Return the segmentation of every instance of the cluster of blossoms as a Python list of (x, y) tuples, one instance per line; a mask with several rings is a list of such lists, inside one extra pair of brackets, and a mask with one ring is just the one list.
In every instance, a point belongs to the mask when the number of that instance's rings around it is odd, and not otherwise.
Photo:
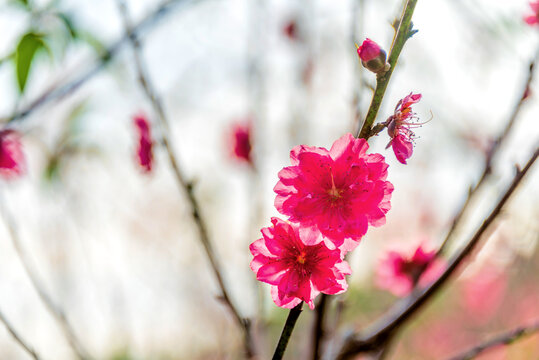
[(25, 160), (19, 133), (14, 130), (8, 129), (0, 130), (0, 177), (6, 180), (14, 178), (23, 174), (25, 166)]
[(273, 217), (272, 226), (262, 229), (262, 238), (251, 244), (250, 249), (254, 257), (251, 266), (258, 280), (272, 285), (272, 298), (279, 307), (291, 308), (303, 300), (313, 309), (315, 297), (320, 293), (337, 294), (347, 290), (344, 276), (352, 273), (343, 255), (356, 248), (369, 226), (382, 226), (385, 222), (385, 215), (389, 210), (393, 185), (386, 180), (388, 166), (381, 154), (367, 154), (368, 144), (364, 139), (356, 139), (349, 133), (336, 140), (330, 149), (300, 145), (293, 148), (290, 154), (292, 166), (283, 168), (278, 174), (279, 180), (274, 189), (276, 193), (275, 206), (281, 214), (288, 216), (288, 222)]

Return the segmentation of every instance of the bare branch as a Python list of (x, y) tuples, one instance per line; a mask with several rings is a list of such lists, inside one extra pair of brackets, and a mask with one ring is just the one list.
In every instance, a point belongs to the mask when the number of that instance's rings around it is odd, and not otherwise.
[(0, 312), (0, 322), (2, 322), (5, 326), (8, 331), (12, 336), (17, 343), (35, 360), (40, 360), (40, 358), (35, 351), (22, 337), (14, 328), (1, 311)]
[(467, 209), (473, 197), (486, 182), (492, 173), (492, 166), (493, 160), (498, 153), (502, 145), (508, 137), (512, 130), (524, 103), (529, 93), (530, 85), (533, 79), (537, 60), (539, 57), (539, 48), (537, 48), (534, 58), (530, 63), (528, 67), (528, 74), (524, 82), (515, 105), (509, 117), (505, 127), (492, 144), (490, 149), (486, 155), (483, 171), (476, 185), (471, 187), (464, 202), (453, 220), (450, 228), (437, 253), (439, 255), (443, 253), (454, 233), (459, 223)]
[[(129, 39), (129, 35), (124, 34), (120, 39), (107, 48), (95, 64), (66, 82), (53, 84), (26, 107), (8, 117), (0, 118), (0, 123), (16, 121), (21, 121), (35, 111), (50, 102), (56, 100), (60, 100), (74, 93), (84, 84), (100, 72), (111, 59), (118, 54), (121, 49)], [(161, 19), (177, 6), (181, 4), (192, 4), (201, 0), (166, 0), (136, 25), (132, 29), (133, 34), (139, 34), (155, 25)]]
[(471, 252), (475, 247), (483, 235), (499, 214), (506, 203), (516, 189), (539, 155), (539, 147), (535, 151), (524, 168), (516, 173), (512, 182), (488, 217), (484, 221), (470, 240), (450, 261), (448, 266), (443, 273), (436, 281), (426, 288), (415, 292), (397, 304), (363, 336), (355, 334), (349, 337), (341, 349), (338, 359), (346, 359), (355, 354), (377, 350), (383, 347), (394, 332), (396, 331), (418, 311), (434, 293), (442, 287), (463, 261)]
[(171, 137), (168, 135), (171, 133), (169, 122), (160, 99), (153, 88), (149, 77), (145, 68), (141, 54), (141, 45), (136, 35), (133, 31), (129, 17), (127, 8), (124, 0), (117, 0), (118, 5), (124, 22), (125, 29), (133, 49), (134, 60), (138, 76), (138, 80), (142, 89), (151, 103), (163, 129), (162, 134), (162, 141), (168, 156), (169, 161), (174, 174), (181, 191), (186, 194), (191, 208), (193, 219), (199, 234), (199, 239), (203, 246), (218, 284), (221, 291), (221, 298), (223, 302), (229, 309), (234, 318), (244, 333), (244, 344), (245, 352), (248, 358), (253, 358), (254, 352), (250, 330), (250, 321), (241, 316), (237, 308), (233, 303), (224, 281), (221, 268), (214, 251), (208, 232), (206, 223), (201, 214), (199, 203), (194, 194), (193, 184), (187, 180), (175, 155)]
[(531, 335), (535, 333), (539, 332), (539, 321), (535, 322), (537, 323), (527, 326), (522, 326), (512, 330), (508, 332), (498, 336), (482, 344), (476, 346), (456, 356), (450, 358), (450, 360), (467, 360), (472, 359), (481, 353), (497, 346), (503, 345), (507, 345)]
[[(6, 206), (0, 206), (0, 212), (5, 223), (13, 245), (24, 269), (40, 299), (46, 308), (59, 325), (72, 349), (79, 359), (91, 359), (87, 352), (76, 335), (74, 330), (62, 308), (55, 303), (50, 295), (45, 289), (45, 287), (31, 263), (28, 255), (22, 245), (14, 219), (11, 216)], [(2, 200), (0, 204), (4, 203)]]

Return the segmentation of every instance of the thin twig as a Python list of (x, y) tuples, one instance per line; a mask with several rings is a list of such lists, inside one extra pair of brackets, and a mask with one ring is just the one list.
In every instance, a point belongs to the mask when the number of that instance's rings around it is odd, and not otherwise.
[(504, 345), (508, 345), (518, 340), (522, 339), (535, 333), (539, 332), (539, 321), (534, 324), (527, 326), (522, 326), (512, 330), (504, 334), (498, 336), (482, 344), (476, 346), (468, 350), (463, 353), (456, 356), (450, 358), (450, 360), (468, 360), (472, 359), (481, 353), (497, 346)]
[(377, 350), (384, 346), (388, 339), (407, 321), (435, 294), (437, 290), (441, 288), (475, 247), (483, 235), (499, 214), (506, 203), (518, 186), (539, 155), (539, 147), (535, 151), (525, 166), (522, 170), (517, 170), (512, 182), (488, 217), (484, 221), (470, 240), (452, 259), (447, 267), (442, 274), (436, 281), (426, 288), (410, 295), (397, 304), (363, 336), (356, 334), (352, 335), (347, 339), (341, 349), (338, 359), (342, 360), (359, 353), (373, 351)]
[(7, 319), (1, 311), (0, 312), (0, 322), (2, 322), (8, 331), (12, 336), (17, 343), (35, 360), (40, 360), (40, 358), (35, 351), (22, 337), (15, 329)]
[[(30, 280), (32, 285), (45, 307), (60, 326), (72, 349), (79, 359), (91, 359), (91, 358), (76, 335), (74, 330), (62, 308), (55, 303), (52, 298), (46, 290), (44, 285), (39, 278), (36, 271), (31, 264), (29, 257), (22, 245), (14, 220), (11, 216), (6, 206), (1, 206), (0, 211), (17, 254), (26, 273)], [(4, 204), (1, 200), (0, 204)]]
[(392, 74), (396, 66), (400, 54), (406, 42), (412, 34), (412, 23), (411, 21), (417, 0), (408, 0), (404, 8), (396, 35), (389, 55), (388, 62), (390, 66), (387, 72), (384, 73), (377, 76), (377, 83), (373, 97), (364, 122), (356, 137), (367, 139), (371, 136), (371, 129), (375, 120), (383, 99)]
[(290, 310), (290, 311), (284, 326), (272, 359), (273, 360), (281, 360), (283, 357), (291, 335), (295, 325), (302, 311), (303, 301), (302, 302)]
[(538, 46), (534, 58), (530, 63), (528, 67), (528, 74), (520, 92), (516, 103), (503, 130), (493, 142), (488, 152), (485, 157), (485, 161), (482, 174), (475, 186), (471, 186), (464, 202), (453, 220), (450, 228), (436, 254), (441, 255), (445, 250), (456, 229), (468, 207), (473, 197), (486, 182), (492, 173), (492, 168), (493, 160), (497, 154), (502, 145), (508, 137), (512, 130), (529, 92), (530, 86), (534, 76), (534, 72), (539, 55), (539, 48)]
[(161, 100), (155, 92), (145, 69), (141, 55), (141, 45), (137, 36), (133, 32), (128, 13), (124, 0), (117, 0), (123, 19), (125, 28), (133, 49), (134, 60), (138, 76), (138, 80), (143, 90), (158, 116), (162, 130), (162, 142), (166, 150), (171, 167), (181, 191), (186, 194), (191, 208), (193, 219), (199, 234), (199, 238), (204, 248), (212, 269), (221, 291), (220, 298), (229, 309), (234, 318), (244, 333), (244, 344), (246, 355), (249, 359), (254, 356), (254, 352), (250, 330), (250, 321), (242, 317), (236, 307), (233, 303), (223, 279), (221, 267), (218, 261), (208, 234), (207, 226), (201, 215), (199, 203), (194, 194), (193, 184), (187, 180), (182, 170), (179, 162), (174, 153), (172, 142), (169, 134), (171, 134), (169, 122), (165, 113)]
[[(6, 118), (0, 118), (0, 123), (16, 121), (20, 121), (28, 116), (36, 110), (52, 101), (61, 99), (75, 92), (84, 84), (96, 75), (109, 63), (110, 59), (117, 55), (123, 46), (129, 39), (128, 35), (124, 34), (121, 38), (108, 47), (99, 58), (97, 62), (77, 76), (66, 82), (53, 84), (26, 107)], [(166, 0), (137, 24), (133, 28), (133, 34), (139, 34), (155, 25), (159, 20), (169, 13), (175, 7), (181, 4), (190, 4), (201, 0)]]

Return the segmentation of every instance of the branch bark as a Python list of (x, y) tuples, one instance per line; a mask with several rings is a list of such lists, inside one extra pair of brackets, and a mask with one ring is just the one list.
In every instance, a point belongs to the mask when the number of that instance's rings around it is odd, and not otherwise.
[(527, 326), (522, 326), (512, 330), (508, 332), (498, 336), (484, 343), (478, 345), (456, 356), (450, 358), (450, 360), (467, 360), (472, 359), (485, 351), (489, 350), (497, 346), (503, 345), (507, 345), (531, 335), (535, 333), (539, 332), (539, 320), (535, 324)]
[(476, 246), (483, 235), (499, 214), (504, 206), (516, 189), (539, 155), (539, 148), (537, 148), (522, 170), (517, 170), (512, 182), (488, 217), (484, 221), (470, 240), (450, 261), (448, 266), (440, 277), (433, 283), (423, 290), (419, 290), (395, 305), (389, 312), (368, 331), (362, 336), (355, 334), (351, 336), (347, 339), (342, 347), (337, 359), (341, 360), (349, 358), (355, 354), (377, 350), (384, 346), (394, 333), (406, 322), (443, 286), (458, 267)]
[(356, 137), (367, 139), (372, 136), (371, 131), (373, 125), (380, 107), (392, 74), (394, 70), (401, 52), (406, 42), (412, 34), (412, 23), (411, 21), (417, 0), (408, 0), (404, 8), (396, 35), (389, 55), (388, 62), (390, 66), (389, 70), (383, 74), (377, 76), (377, 82), (374, 94), (363, 125)]
[(133, 30), (128, 13), (128, 10), (124, 0), (117, 0), (118, 5), (122, 16), (126, 33), (133, 49), (134, 60), (138, 76), (138, 80), (141, 87), (152, 106), (159, 119), (162, 130), (162, 142), (166, 151), (172, 169), (181, 192), (185, 193), (191, 208), (192, 216), (198, 232), (199, 239), (202, 244), (221, 292), (220, 298), (224, 304), (228, 307), (235, 320), (242, 330), (244, 337), (244, 347), (247, 358), (252, 358), (255, 354), (251, 336), (251, 322), (247, 319), (242, 317), (233, 302), (223, 278), (221, 266), (217, 259), (208, 232), (206, 223), (201, 214), (199, 203), (194, 194), (193, 184), (187, 180), (175, 155), (171, 137), (170, 125), (161, 100), (156, 93), (145, 68), (141, 54), (141, 44)]
[(1, 311), (0, 312), (0, 322), (2, 322), (15, 341), (34, 359), (36, 360), (40, 360), (40, 358), (33, 348), (31, 347), (15, 329), (7, 319)]

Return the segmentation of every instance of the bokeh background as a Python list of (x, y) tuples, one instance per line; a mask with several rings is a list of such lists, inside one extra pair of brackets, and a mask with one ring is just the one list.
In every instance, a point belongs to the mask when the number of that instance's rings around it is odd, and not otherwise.
[[(155, 148), (155, 169), (149, 174), (142, 173), (135, 161), (136, 134), (131, 117), (143, 111), (155, 125), (158, 119), (138, 83), (131, 48), (126, 40), (110, 58), (103, 58), (104, 50), (126, 34), (116, 0), (13, 1), (0, 2), (0, 121), (6, 122), (56, 85), (69, 84), (99, 64), (94, 74), (60, 99), (50, 101), (9, 125), (22, 133), (27, 163), (24, 177), (0, 183), (2, 207), (11, 219), (25, 251), (48, 292), (65, 312), (82, 343), (96, 359), (241, 359), (241, 335), (225, 307), (215, 298), (219, 291), (199, 242), (184, 194), (179, 191), (163, 148)], [(196, 181), (196, 192), (234, 301), (244, 315), (256, 318), (257, 342), (268, 358), (288, 312), (272, 304), (268, 287), (257, 284), (249, 267), (248, 246), (276, 213), (272, 189), (293, 145), (304, 144), (328, 147), (342, 134), (357, 130), (356, 103), (362, 117), (370, 102), (374, 76), (360, 68), (354, 44), (368, 37), (389, 50), (393, 32), (391, 25), (403, 6), (400, 0), (299, 1), (255, 0), (176, 0), (139, 32), (146, 68), (170, 121), (175, 152), (188, 178)], [(378, 261), (388, 249), (404, 249), (427, 240), (433, 247), (440, 243), (469, 187), (478, 180), (490, 141), (503, 129), (516, 102), (539, 43), (539, 33), (521, 20), (530, 11), (526, 0), (419, 0), (413, 20), (417, 33), (405, 46), (378, 116), (381, 121), (391, 115), (398, 100), (412, 91), (424, 94), (414, 109), (422, 121), (432, 120), (418, 130), (414, 154), (407, 165), (400, 164), (385, 146), (389, 140), (385, 132), (370, 140), (372, 151), (384, 154), (390, 166), (389, 179), (395, 187), (386, 226), (369, 231), (350, 260), (354, 274), (349, 277), (350, 291), (330, 304), (330, 352), (344, 335), (373, 321), (398, 299), (375, 286), (374, 276)], [(399, 335), (389, 359), (443, 359), (500, 332), (539, 319), (538, 168), (533, 169), (468, 264)], [(16, 253), (5, 222), (0, 224), (0, 309), (44, 359), (71, 359), (75, 357), (58, 325), (40, 301)], [(515, 164), (522, 164), (537, 145), (539, 104), (535, 81), (514, 129), (495, 162), (493, 175), (470, 209), (449, 252), (466, 240), (493, 206), (513, 175)], [(255, 170), (230, 156), (230, 134), (232, 123), (253, 119)], [(23, 92), (17, 81), (14, 55), (21, 38), (29, 33), (43, 34), (47, 46), (34, 55)], [(538, 359), (539, 335), (490, 352), (481, 359)], [(309, 352), (312, 311), (304, 311), (292, 338), (287, 358), (304, 358)], [(27, 359), (5, 328), (0, 326), (0, 359)], [(134, 24), (152, 14), (162, 2), (151, 0), (126, 1)]]

